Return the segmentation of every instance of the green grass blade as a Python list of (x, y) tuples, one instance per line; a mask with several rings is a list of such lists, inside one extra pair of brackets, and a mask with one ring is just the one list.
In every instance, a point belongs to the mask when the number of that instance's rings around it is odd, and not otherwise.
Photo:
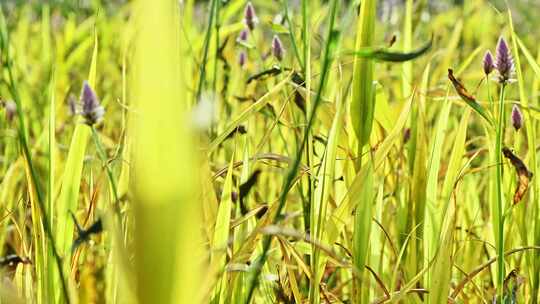
[[(416, 110), (411, 120), (411, 144), (414, 144), (414, 151), (410, 151), (409, 159), (413, 161), (412, 172), (412, 177), (410, 189), (410, 200), (408, 204), (407, 227), (406, 231), (409, 232), (413, 227), (417, 227), (415, 230), (415, 236), (411, 239), (407, 256), (407, 266), (409, 274), (416, 273), (424, 267), (423, 263), (425, 249), (422, 242), (425, 226), (424, 220), (426, 212), (427, 161), (428, 157), (427, 147), (426, 100), (427, 98), (425, 94), (419, 94), (419, 100), (415, 105)], [(429, 63), (424, 72), (420, 92), (425, 92), (427, 89), (431, 65)]]
[[(403, 28), (403, 52), (405, 53), (409, 52), (412, 48), (413, 34), (413, 26), (412, 22), (413, 16), (413, 0), (407, 0), (405, 4), (405, 12)], [(413, 74), (413, 70), (412, 63), (408, 62), (405, 62), (402, 67), (402, 96), (406, 98), (412, 93)]]
[[(348, 216), (351, 214), (355, 206), (353, 203), (355, 198), (359, 196), (365, 179), (367, 178), (367, 171), (361, 170), (354, 179), (350, 185), (345, 198), (333, 212), (329, 221), (327, 228), (329, 231), (329, 241), (333, 243), (342, 232), (343, 227), (347, 221)], [(375, 151), (373, 159), (374, 164), (373, 166), (376, 171), (389, 156), (391, 150), (402, 136), (404, 127), (409, 117), (412, 104), (412, 97), (404, 106), (401, 113), (392, 130), (380, 145), (378, 149)]]
[[(47, 207), (50, 225), (54, 228), (54, 222), (55, 206), (54, 202), (55, 186), (56, 159), (57, 155), (56, 140), (56, 100), (55, 102), (56, 78), (54, 70), (53, 72), (50, 86), (49, 101), (49, 127), (48, 134), (49, 132), (48, 145), (48, 180), (47, 199), (48, 205)], [(54, 283), (54, 272), (49, 270), (45, 276), (47, 277), (46, 284), (46, 296), (50, 298), (54, 297), (55, 292)], [(47, 244), (46, 265), (52, 265), (53, 263), (52, 248), (50, 248), (51, 244)]]
[(358, 272), (357, 276), (355, 279), (356, 286), (355, 291), (355, 302), (360, 303), (364, 302), (364, 294), (366, 294), (369, 289), (369, 285), (366, 280), (367, 276), (364, 275), (364, 270), (367, 258), (369, 252), (370, 236), (374, 205), (376, 192), (374, 188), (374, 174), (373, 161), (371, 160), (361, 169), (366, 172), (360, 195), (356, 198), (352, 198), (356, 207), (354, 223), (353, 248), (353, 261), (355, 268)]
[(415, 50), (408, 52), (395, 52), (389, 51), (385, 49), (375, 48), (377, 49), (369, 48), (364, 48), (358, 49), (354, 52), (346, 53), (348, 54), (363, 58), (372, 59), (384, 62), (395, 62), (393, 63), (405, 62), (413, 60), (427, 53), (431, 49), (433, 42), (433, 37), (429, 41), (419, 48)]
[(457, 203), (451, 197), (451, 193), (454, 189), (460, 171), (462, 167), (462, 159), (465, 149), (465, 142), (467, 133), (467, 129), (471, 110), (470, 108), (466, 108), (458, 127), (447, 171), (442, 190), (442, 200), (448, 202), (440, 209), (442, 210), (435, 222), (436, 226), (439, 222), (441, 226), (441, 233), (434, 266), (430, 270), (428, 290), (432, 291), (429, 294), (429, 303), (437, 303), (446, 302), (449, 294), (450, 286), (450, 282), (453, 264), (452, 260), (453, 246), (453, 232), (455, 229), (454, 217), (455, 211), (452, 202)]
[[(317, 177), (318, 184), (315, 190), (315, 208), (311, 209), (311, 228), (313, 239), (324, 242), (327, 238), (324, 227), (327, 221), (327, 213), (330, 202), (328, 201), (333, 188), (335, 172), (337, 148), (339, 140), (339, 134), (342, 128), (343, 117), (344, 113), (342, 102), (337, 99), (337, 111), (328, 136), (328, 142), (322, 163), (322, 167)], [(327, 259), (321, 255), (321, 251), (319, 246), (312, 246), (311, 260), (313, 279), (312, 277), (310, 288), (310, 298), (312, 303), (320, 303), (319, 286), (326, 267), (326, 263)]]
[[(352, 86), (352, 98), (350, 106), (350, 117), (358, 142), (358, 155), (362, 154), (362, 147), (368, 143), (372, 128), (374, 108), (375, 96), (373, 85), (373, 81), (374, 77), (373, 72), (374, 64), (371, 58), (356, 57), (354, 60)], [(358, 18), (356, 37), (356, 51), (366, 47), (372, 47), (374, 42), (376, 10), (376, 0), (367, 0), (361, 2), (360, 14)], [(357, 165), (359, 168), (360, 162)]]
[[(216, 275), (223, 271), (225, 267), (226, 257), (229, 240), (231, 215), (233, 208), (232, 194), (234, 185), (233, 184), (233, 168), (235, 156), (235, 153), (233, 153), (227, 172), (227, 174), (223, 185), (221, 197), (217, 213), (216, 222), (214, 228), (214, 234), (212, 240), (211, 253), (210, 257), (211, 269)], [(226, 290), (227, 280), (222, 280), (221, 286), (219, 288), (222, 293)]]

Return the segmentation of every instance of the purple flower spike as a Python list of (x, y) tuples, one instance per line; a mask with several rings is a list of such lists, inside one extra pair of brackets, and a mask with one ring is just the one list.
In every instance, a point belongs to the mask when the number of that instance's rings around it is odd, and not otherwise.
[(91, 126), (101, 121), (105, 113), (104, 109), (100, 104), (100, 102), (97, 96), (93, 90), (90, 86), (86, 80), (83, 85), (81, 96), (82, 109), (81, 114), (85, 118), (85, 123)]
[(245, 68), (244, 67), (247, 62), (247, 55), (245, 51), (241, 51), (243, 52), (240, 52), (238, 60), (238, 63), (241, 68)]
[(500, 37), (498, 43), (496, 53), (495, 66), (498, 71), (499, 75), (499, 81), (501, 84), (505, 84), (509, 82), (514, 72), (514, 64), (511, 52), (506, 41), (503, 37)]
[(494, 59), (492, 54), (488, 49), (485, 54), (483, 60), (483, 68), (486, 75), (488, 75), (492, 72), (495, 67), (494, 63)]
[(246, 42), (248, 38), (249, 33), (247, 29), (243, 29), (239, 34), (238, 38), (237, 39), (238, 42)]
[(253, 30), (258, 22), (258, 19), (256, 15), (255, 10), (251, 2), (248, 2), (245, 8), (244, 15), (244, 22), (247, 27), (251, 30)]
[(511, 120), (512, 124), (516, 131), (517, 131), (522, 127), (523, 123), (523, 115), (518, 106), (517, 105), (513, 105), (511, 115)]
[(283, 59), (285, 51), (283, 45), (281, 41), (277, 35), (276, 34), (273, 38), (272, 43), (272, 53), (275, 58), (279, 61), (280, 61)]

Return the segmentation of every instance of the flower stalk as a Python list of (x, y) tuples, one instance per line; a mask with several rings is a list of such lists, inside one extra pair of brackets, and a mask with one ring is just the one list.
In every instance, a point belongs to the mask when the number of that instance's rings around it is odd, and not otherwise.
[(502, 144), (504, 132), (504, 111), (505, 89), (506, 85), (503, 83), (501, 86), (500, 95), (498, 117), (498, 124), (496, 134), (496, 164), (497, 162), (496, 171), (496, 190), (497, 204), (496, 209), (497, 225), (497, 234), (496, 236), (497, 240), (496, 244), (497, 250), (497, 277), (498, 297), (502, 299), (503, 288), (505, 275), (504, 254), (504, 227), (503, 204), (504, 196), (502, 190), (503, 175), (502, 168)]
[(496, 134), (496, 161), (497, 165), (496, 170), (496, 190), (497, 204), (496, 208), (497, 226), (497, 240), (496, 244), (498, 257), (497, 262), (497, 294), (498, 300), (502, 303), (504, 288), (505, 273), (504, 254), (504, 225), (505, 217), (503, 213), (504, 207), (504, 195), (502, 191), (503, 177), (502, 160), (503, 152), (504, 127), (505, 117), (504, 112), (505, 90), (507, 85), (512, 82), (512, 78), (515, 68), (511, 52), (505, 39), (501, 36), (498, 41), (496, 49), (495, 63), (494, 65), (498, 73), (498, 81), (501, 87), (500, 92), (498, 119), (498, 124)]

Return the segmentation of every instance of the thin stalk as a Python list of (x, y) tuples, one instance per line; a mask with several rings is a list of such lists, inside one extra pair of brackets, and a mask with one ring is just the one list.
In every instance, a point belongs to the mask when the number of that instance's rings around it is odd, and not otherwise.
[[(120, 197), (118, 194), (118, 187), (111, 168), (109, 165), (108, 159), (98, 133), (94, 126), (90, 126), (92, 133), (92, 137), (94, 141), (98, 155), (105, 168), (111, 189), (114, 201), (112, 205), (112, 210), (116, 218), (116, 224), (114, 221), (114, 217), (110, 221), (110, 229), (113, 237), (113, 241), (118, 245), (117, 250), (118, 252), (115, 258), (120, 268), (124, 271), (128, 271), (129, 266), (124, 259), (119, 259), (118, 256), (126, 256), (125, 238), (122, 237), (127, 234), (122, 225), (122, 219), (119, 206)], [(107, 217), (106, 222), (107, 224)]]
[[(216, 48), (214, 56), (214, 65), (213, 74), (214, 74), (212, 86), (212, 90), (213, 92), (217, 92), (217, 74), (219, 58), (220, 46), (220, 26), (219, 13), (221, 5), (221, 1), (217, 1), (216, 7), (215, 10), (215, 20), (214, 24), (215, 28), (215, 46)], [(222, 97), (225, 98), (225, 96)]]
[[(55, 169), (55, 157), (56, 155), (55, 150), (56, 140), (55, 136), (56, 114), (56, 106), (55, 95), (56, 83), (55, 68), (53, 67), (51, 72), (49, 104), (49, 115), (48, 154), (49, 154), (48, 161), (48, 183), (47, 196), (49, 223), (51, 227), (54, 226), (54, 211), (55, 203), (54, 205)], [(55, 275), (54, 271), (50, 271), (46, 274), (48, 282), (46, 282), (46, 296), (50, 298), (54, 296), (55, 292), (53, 283)], [(47, 250), (45, 259), (46, 261), (46, 265), (52, 264), (52, 258), (50, 244), (47, 244)]]
[(116, 182), (114, 179), (112, 171), (108, 163), (108, 160), (97, 131), (94, 126), (91, 126), (92, 134), (93, 139), (97, 149), (98, 155), (104, 166), (111, 186), (115, 204), (118, 203), (119, 199)]
[(489, 82), (489, 77), (490, 76), (486, 75), (485, 80), (486, 82), (487, 94), (490, 105), (490, 106), (492, 113), (492, 117), (495, 117), (496, 113), (496, 106), (494, 102), (493, 97), (491, 94), (491, 92)]
[(121, 252), (125, 252), (125, 248), (122, 242), (122, 235), (124, 235), (124, 232), (122, 228), (122, 220), (119, 207), (118, 208), (119, 198), (116, 181), (115, 181), (112, 170), (109, 165), (107, 157), (97, 131), (94, 126), (91, 126), (92, 134), (93, 139), (95, 144), (98, 155), (105, 168), (111, 188), (114, 200), (112, 207), (117, 219), (118, 231), (115, 232), (118, 243), (119, 249)]
[(505, 276), (504, 263), (504, 219), (503, 212), (502, 173), (502, 144), (504, 132), (504, 111), (505, 89), (505, 84), (501, 85), (498, 115), (498, 125), (496, 135), (496, 158), (497, 162), (496, 173), (497, 208), (498, 231), (497, 232), (497, 253), (499, 257), (497, 260), (497, 293), (500, 300), (502, 302), (503, 292), (503, 285)]
[(201, 65), (200, 63), (199, 80), (197, 90), (195, 96), (197, 100), (199, 99), (201, 94), (205, 78), (205, 73), (208, 56), (212, 28), (218, 0), (212, 0), (208, 21), (208, 25), (205, 37), (203, 49), (203, 57)]
[[(332, 0), (331, 5), (331, 12), (329, 24), (329, 28), (324, 53), (322, 64), (321, 75), (318, 89), (313, 102), (313, 108), (309, 117), (303, 139), (299, 149), (298, 149), (290, 170), (284, 182), (283, 189), (280, 196), (277, 209), (272, 220), (272, 224), (276, 224), (281, 217), (281, 213), (286, 201), (287, 195), (291, 188), (296, 175), (300, 166), (303, 151), (309, 137), (309, 131), (314, 123), (317, 111), (321, 103), (322, 97), (322, 93), (327, 77), (332, 58), (330, 53), (332, 46), (334, 31), (334, 22), (337, 9), (337, 0)], [(266, 235), (263, 240), (263, 247), (261, 255), (258, 261), (253, 264), (252, 276), (248, 282), (247, 291), (248, 291), (245, 303), (250, 303), (258, 283), (258, 278), (267, 259), (272, 239), (272, 235)]]
[[(305, 101), (306, 109), (304, 118), (306, 122), (308, 121), (311, 109), (312, 109), (311, 86), (311, 69), (310, 65), (311, 57), (311, 50), (309, 22), (309, 0), (302, 0), (302, 27), (303, 49), (303, 64), (302, 68), (304, 79), (304, 85), (307, 93), (305, 96)], [(306, 232), (313, 233), (314, 224), (311, 218), (311, 214), (314, 209), (313, 203), (314, 201), (314, 179), (312, 178), (312, 174), (307, 175), (308, 181), (306, 212), (308, 216), (304, 218)], [(306, 151), (306, 162), (310, 171), (313, 172), (313, 162), (314, 158), (313, 151), (313, 137), (310, 131), (305, 132), (309, 132)], [(311, 263), (313, 266), (313, 261), (308, 260), (307, 263)]]
[[(304, 61), (303, 72), (305, 81), (306, 95), (306, 122), (309, 117), (312, 108), (311, 93), (311, 69), (310, 65), (311, 57), (311, 50), (309, 22), (310, 13), (309, 0), (302, 0), (302, 9), (303, 51), (303, 63)], [(314, 205), (319, 203), (315, 201), (314, 195), (315, 183), (311, 173), (308, 177), (309, 232), (311, 236), (317, 237), (320, 230), (322, 213), (318, 213), (318, 218), (315, 219), (317, 207)], [(310, 264), (312, 273), (315, 277), (310, 281), (309, 298), (311, 303), (319, 303), (320, 301), (318, 278), (319, 256), (319, 250), (316, 246), (312, 246), (312, 250), (309, 262)], [(313, 150), (313, 137), (311, 131), (307, 129), (308, 135), (306, 154), (307, 162), (310, 172), (313, 172), (314, 168), (313, 163), (314, 159)]]
[(291, 42), (295, 55), (296, 58), (302, 70), (305, 71), (305, 67), (306, 63), (304, 59), (303, 61), (296, 43), (296, 36), (294, 33), (294, 27), (292, 21), (290, 20), (288, 8), (288, 1), (286, 0), (282, 0), (283, 9), (284, 9), (285, 20), (286, 20), (289, 27), (289, 34)]

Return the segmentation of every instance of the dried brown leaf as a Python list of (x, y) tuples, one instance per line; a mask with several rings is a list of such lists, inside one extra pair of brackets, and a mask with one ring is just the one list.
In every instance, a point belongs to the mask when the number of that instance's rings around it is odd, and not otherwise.
[(533, 177), (533, 173), (529, 171), (521, 159), (519, 159), (509, 148), (505, 147), (502, 150), (504, 156), (509, 159), (511, 163), (515, 168), (518, 175), (518, 184), (514, 195), (513, 202), (515, 205), (521, 201), (527, 190), (531, 179)]

